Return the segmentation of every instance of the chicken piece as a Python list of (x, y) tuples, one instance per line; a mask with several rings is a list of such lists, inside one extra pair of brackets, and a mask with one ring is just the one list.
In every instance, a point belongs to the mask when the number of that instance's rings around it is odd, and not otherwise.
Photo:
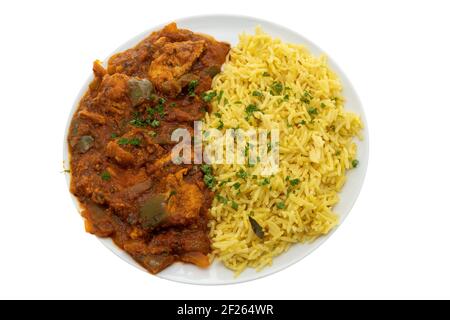
[(203, 202), (203, 195), (198, 185), (194, 183), (189, 183), (183, 179), (189, 169), (185, 168), (173, 174), (169, 174), (164, 178), (160, 180), (160, 184), (155, 188), (158, 193), (149, 195), (141, 204), (139, 212), (141, 226), (146, 229), (150, 229), (158, 227), (164, 227), (190, 225), (199, 220), (200, 215)]
[(169, 153), (160, 158), (153, 163), (147, 165), (147, 174), (149, 175), (153, 175), (162, 170), (166, 165), (170, 165), (172, 162), (172, 157), (171, 153)]
[(175, 80), (190, 70), (195, 60), (201, 55), (205, 48), (205, 41), (201, 40), (199, 41), (185, 41), (165, 44), (159, 52), (161, 54), (153, 60), (149, 69), (148, 75), (153, 84), (160, 90), (166, 90), (165, 93), (175, 96), (182, 87), (175, 85), (170, 85)]
[(186, 109), (177, 108), (173, 108), (169, 110), (171, 111), (166, 115), (165, 120), (169, 122), (170, 121), (178, 121), (175, 123), (182, 122), (187, 122), (200, 120), (204, 117), (204, 113), (201, 109), (201, 107), (197, 108), (196, 109), (194, 104), (193, 104)]
[(173, 22), (164, 27), (161, 31), (157, 32), (156, 35), (160, 37), (164, 37), (168, 38), (171, 42), (177, 42), (184, 41), (188, 40), (192, 38), (193, 32), (189, 30), (183, 29), (178, 29), (177, 23)]
[[(164, 121), (160, 121), (163, 125), (158, 128), (158, 133), (154, 136), (149, 136), (144, 130), (143, 138), (153, 150), (149, 151), (152, 155), (154, 153), (159, 159), (162, 155), (162, 153), (166, 153), (164, 149), (160, 146), (170, 145), (174, 145), (180, 142), (176, 140), (172, 140), (172, 135), (176, 129), (183, 129), (188, 130), (192, 137), (193, 133), (193, 128), (185, 124), (177, 122), (165, 122), (166, 118), (169, 118), (169, 113), (164, 116)], [(175, 108), (171, 108), (170, 112), (173, 112)]]
[(134, 161), (134, 155), (120, 147), (116, 141), (111, 141), (107, 144), (106, 149), (106, 153), (108, 157), (112, 158), (119, 164), (123, 166), (126, 166), (131, 165)]
[(106, 73), (106, 71), (99, 60), (97, 60), (93, 63), (93, 67), (94, 79), (90, 84), (89, 87), (90, 91), (94, 91), (97, 90), (101, 83), (102, 79)]
[(184, 225), (199, 217), (201, 207), (203, 200), (203, 196), (197, 185), (188, 183), (183, 180), (176, 183), (176, 185), (170, 181), (174, 175), (169, 175), (167, 178), (169, 188), (174, 187), (171, 191), (172, 195), (169, 199), (167, 205), (167, 218), (164, 225)]
[(135, 47), (119, 53), (115, 54), (109, 59), (107, 68), (107, 72), (111, 75), (117, 73), (125, 74), (129, 76), (132, 76), (144, 78), (147, 72), (154, 50), (153, 37), (147, 37), (136, 46)]
[(165, 45), (170, 42), (172, 41), (166, 37), (162, 36), (155, 41), (153, 45), (155, 53), (154, 52), (155, 57), (161, 54), (159, 51)]
[(128, 99), (128, 83), (129, 77), (125, 75), (121, 74), (116, 74), (112, 75), (105, 75), (100, 86), (99, 91), (99, 97), (108, 99), (117, 102), (125, 100), (123, 99)]
[(79, 111), (79, 116), (82, 118), (87, 119), (91, 121), (96, 124), (104, 125), (106, 123), (106, 119), (103, 115), (93, 112), (91, 112), (87, 110), (83, 110)]
[(102, 79), (107, 73), (106, 69), (103, 66), (101, 62), (102, 61), (96, 60), (93, 65), (93, 72), (95, 77)]
[(105, 114), (112, 113), (120, 116), (124, 114), (125, 110), (128, 110), (131, 105), (131, 101), (129, 95), (129, 85), (128, 87), (129, 77), (122, 74), (115, 74), (113, 75), (105, 75), (102, 80), (98, 88), (95, 92), (95, 97), (92, 101), (94, 106), (100, 111)]

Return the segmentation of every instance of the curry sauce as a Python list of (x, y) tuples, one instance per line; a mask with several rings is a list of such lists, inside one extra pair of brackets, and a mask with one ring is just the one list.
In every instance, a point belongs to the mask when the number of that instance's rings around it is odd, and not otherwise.
[(210, 107), (201, 97), (202, 93), (210, 89), (212, 79), (220, 70), (230, 49), (228, 44), (219, 42), (208, 36), (177, 28), (174, 22), (157, 32), (151, 34), (134, 47), (111, 57), (106, 68), (97, 60), (93, 66), (94, 78), (82, 99), (71, 123), (68, 139), (70, 156), (71, 182), (71, 191), (79, 200), (85, 220), (86, 231), (101, 237), (111, 237), (115, 243), (151, 273), (157, 273), (178, 260), (204, 267), (209, 265), (210, 240), (208, 236), (208, 213), (213, 194), (204, 183), (203, 174), (197, 165), (174, 164), (171, 160), (171, 150), (174, 144), (171, 140), (171, 132), (180, 127), (193, 132), (193, 121), (201, 120)]

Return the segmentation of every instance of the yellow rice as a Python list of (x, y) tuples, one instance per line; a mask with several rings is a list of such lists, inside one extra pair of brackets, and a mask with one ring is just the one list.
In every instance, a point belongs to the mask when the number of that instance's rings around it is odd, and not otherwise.
[[(357, 152), (353, 137), (359, 136), (362, 125), (359, 116), (345, 110), (341, 84), (335, 73), (328, 68), (326, 56), (315, 57), (302, 45), (285, 43), (264, 33), (260, 28), (256, 28), (255, 35), (242, 34), (237, 46), (232, 49), (222, 72), (214, 78), (213, 89), (217, 92), (223, 91), (222, 99), (213, 99), (213, 111), (205, 117), (206, 127), (213, 128), (223, 127), (222, 132), (229, 128), (248, 129), (252, 127), (270, 129), (276, 126), (280, 131), (280, 170), (269, 179), (269, 184), (261, 185), (264, 177), (255, 174), (258, 166), (250, 167), (243, 165), (213, 165), (214, 175), (218, 182), (214, 190), (221, 197), (215, 198), (210, 212), (213, 218), (210, 223), (210, 236), (212, 240), (213, 256), (238, 274), (248, 267), (259, 270), (271, 264), (274, 257), (286, 251), (293, 244), (313, 241), (318, 237), (326, 234), (338, 224), (339, 218), (332, 208), (339, 200), (339, 192), (346, 180), (346, 171), (354, 166)], [(263, 228), (265, 233), (264, 240), (259, 239), (253, 231), (249, 219), (250, 214)], [(253, 117), (247, 120), (245, 109), (248, 104), (255, 104), (263, 112), (255, 112)], [(278, 95), (271, 89), (275, 81), (283, 84), (283, 91)], [(235, 175), (242, 168), (248, 173), (246, 180)], [(263, 97), (253, 96), (254, 90), (263, 93)], [(292, 186), (292, 179), (299, 179), (299, 183)], [(239, 190), (232, 186), (240, 182)], [(277, 204), (281, 202), (285, 206), (281, 209)]]

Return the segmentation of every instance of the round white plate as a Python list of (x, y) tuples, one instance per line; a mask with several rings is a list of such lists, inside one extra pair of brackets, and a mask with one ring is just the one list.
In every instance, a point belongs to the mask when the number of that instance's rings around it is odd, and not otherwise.
[[(190, 264), (176, 263), (158, 274), (162, 278), (185, 283), (209, 285), (218, 284), (229, 284), (243, 282), (260, 278), (272, 274), (288, 267), (302, 259), (318, 247), (331, 236), (334, 231), (310, 244), (298, 244), (293, 246), (285, 253), (273, 260), (273, 265), (258, 272), (252, 269), (247, 269), (236, 278), (233, 272), (223, 266), (219, 261), (215, 261), (208, 269), (202, 269)], [(318, 55), (323, 52), (318, 46), (294, 31), (270, 22), (251, 17), (228, 15), (208, 15), (184, 18), (175, 20), (180, 28), (186, 28), (198, 33), (203, 33), (213, 36), (218, 40), (228, 42), (233, 46), (237, 44), (239, 34), (243, 32), (252, 33), (257, 25), (262, 26), (263, 30), (274, 37), (278, 37), (285, 41), (300, 44), (305, 44), (313, 54)], [(332, 59), (329, 56), (329, 65), (339, 76), (343, 84), (346, 109), (353, 111), (361, 116), (365, 127), (363, 131), (364, 141), (357, 141), (359, 165), (356, 170), (351, 170), (347, 173), (348, 179), (340, 195), (341, 200), (334, 210), (340, 215), (341, 223), (345, 220), (356, 200), (362, 187), (368, 163), (369, 144), (367, 123), (361, 103), (349, 80)], [(70, 122), (81, 98), (92, 79), (92, 75), (83, 86), (72, 108), (67, 124), (64, 143), (64, 164), (69, 165), (67, 137)], [(139, 265), (126, 253), (114, 245), (110, 239), (99, 239), (102, 243), (118, 256), (130, 264), (146, 272), (144, 268)], [(121, 45), (112, 54), (131, 48), (151, 32), (160, 29), (164, 26), (160, 25), (146, 31)], [(80, 209), (76, 198), (72, 196), (77, 208)], [(68, 184), (70, 184), (70, 175), (66, 175)]]

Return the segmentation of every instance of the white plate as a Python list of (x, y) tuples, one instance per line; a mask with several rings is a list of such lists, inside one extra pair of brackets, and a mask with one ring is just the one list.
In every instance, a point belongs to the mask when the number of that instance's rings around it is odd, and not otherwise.
[[(327, 235), (318, 239), (311, 244), (298, 244), (293, 246), (285, 253), (274, 259), (272, 266), (266, 268), (259, 272), (252, 269), (245, 270), (239, 277), (235, 278), (233, 272), (224, 267), (220, 262), (216, 261), (207, 269), (201, 269), (190, 264), (176, 263), (158, 274), (162, 278), (185, 283), (206, 285), (239, 283), (256, 279), (272, 274), (288, 267), (302, 259), (318, 247), (331, 236), (336, 229)], [(315, 56), (323, 52), (319, 47), (299, 34), (282, 26), (266, 21), (250, 17), (229, 15), (207, 15), (179, 19), (175, 20), (180, 28), (186, 28), (195, 32), (208, 34), (220, 41), (225, 41), (235, 46), (238, 41), (238, 35), (243, 32), (253, 33), (255, 26), (260, 25), (264, 31), (274, 37), (278, 37), (285, 41), (294, 43), (305, 44)], [(362, 187), (368, 163), (369, 141), (367, 123), (361, 103), (349, 80), (332, 59), (329, 58), (329, 66), (340, 76), (344, 89), (343, 94), (347, 101), (344, 107), (361, 115), (365, 128), (363, 132), (365, 139), (361, 141), (356, 141), (358, 148), (358, 158), (360, 162), (358, 168), (347, 173), (348, 180), (340, 195), (341, 199), (335, 210), (340, 216), (341, 223), (345, 220), (356, 200)], [(83, 94), (87, 89), (92, 77), (92, 75), (83, 86), (72, 108), (67, 124), (64, 145), (64, 161), (68, 165), (68, 154), (67, 135), (71, 119)], [(146, 272), (142, 267), (123, 251), (114, 245), (110, 239), (99, 239), (102, 243), (118, 256), (130, 264)], [(162, 25), (148, 30), (128, 41), (115, 50), (112, 54), (131, 48), (151, 32), (162, 28)], [(79, 208), (76, 198), (72, 196), (77, 208)], [(70, 184), (70, 178), (67, 174), (67, 183)]]

